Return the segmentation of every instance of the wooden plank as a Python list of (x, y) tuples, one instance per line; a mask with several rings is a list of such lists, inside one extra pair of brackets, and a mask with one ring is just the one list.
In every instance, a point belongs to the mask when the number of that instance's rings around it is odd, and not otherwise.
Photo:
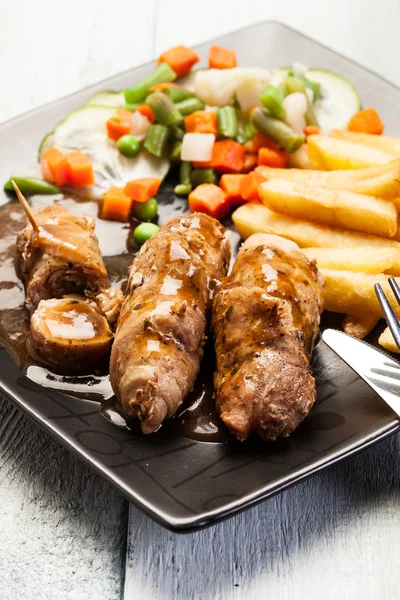
[(121, 575), (124, 566), (126, 542), (127, 502), (114, 489), (10, 404), (8, 400), (0, 397), (0, 488), (1, 492), (0, 545), (0, 559), (1, 597), (5, 599), (25, 598), (63, 598), (118, 599), (121, 592)]

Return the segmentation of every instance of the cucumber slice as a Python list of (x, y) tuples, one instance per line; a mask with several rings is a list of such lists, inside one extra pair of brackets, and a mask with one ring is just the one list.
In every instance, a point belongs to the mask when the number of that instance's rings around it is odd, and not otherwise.
[(93, 165), (95, 183), (92, 189), (92, 193), (97, 196), (103, 194), (112, 186), (123, 186), (129, 180), (147, 177), (164, 178), (168, 172), (170, 165), (169, 161), (165, 159), (159, 159), (150, 155), (143, 149), (136, 158), (127, 158), (121, 155), (117, 149), (115, 143), (108, 139), (106, 131), (106, 121), (115, 114), (115, 107), (86, 106), (70, 113), (54, 130), (44, 138), (40, 146), (39, 157), (47, 148), (56, 147), (62, 151), (66, 152), (74, 150), (80, 150), (88, 155)]
[(109, 91), (104, 91), (94, 94), (85, 104), (85, 106), (101, 106), (103, 107), (108, 106), (116, 108), (123, 108), (125, 105), (125, 98), (123, 92)]
[(357, 91), (351, 82), (345, 78), (330, 71), (321, 69), (309, 69), (304, 76), (313, 81), (320, 83), (321, 87), (321, 96), (317, 98), (313, 106), (316, 117), (321, 128), (325, 133), (332, 129), (346, 129), (349, 120), (361, 107), (361, 102)]

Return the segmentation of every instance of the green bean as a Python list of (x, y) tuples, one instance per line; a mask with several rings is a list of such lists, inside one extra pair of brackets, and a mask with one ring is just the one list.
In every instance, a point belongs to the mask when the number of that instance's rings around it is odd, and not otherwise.
[(162, 157), (164, 153), (169, 136), (169, 130), (166, 126), (158, 124), (148, 126), (144, 145), (145, 149), (151, 154), (157, 157)]
[(191, 176), (192, 168), (191, 163), (186, 161), (182, 161), (180, 167), (180, 183), (176, 186), (174, 191), (178, 195), (188, 195), (192, 191)]
[(206, 104), (196, 97), (192, 97), (175, 104), (175, 107), (179, 110), (182, 115), (186, 116), (198, 110), (204, 110)]
[(134, 216), (138, 219), (142, 221), (149, 221), (153, 219), (157, 216), (158, 210), (158, 204), (156, 198), (152, 198), (145, 202), (134, 202), (132, 211)]
[(123, 108), (132, 112), (134, 112), (139, 105), (138, 103), (125, 103)]
[(170, 133), (172, 137), (173, 138), (180, 141), (182, 140), (185, 134), (185, 132), (182, 128), (177, 125), (173, 125), (169, 127)]
[(320, 96), (321, 90), (321, 84), (318, 82), (313, 81), (308, 79), (309, 78), (304, 77), (303, 79), (306, 87), (307, 88), (313, 91), (314, 96), (314, 100)]
[(235, 138), (238, 134), (238, 121), (235, 108), (232, 106), (225, 106), (218, 109), (217, 113), (218, 123), (218, 132), (221, 137), (230, 138)]
[(298, 134), (294, 131), (285, 123), (269, 115), (265, 108), (257, 107), (253, 109), (251, 119), (252, 123), (256, 129), (280, 145), (282, 149), (290, 153), (295, 152), (301, 145), (304, 141), (304, 136)]
[(259, 96), (261, 102), (268, 110), (271, 115), (283, 121), (285, 118), (285, 111), (283, 105), (283, 101), (285, 96), (284, 91), (282, 88), (269, 84), (262, 91)]
[(140, 144), (136, 137), (128, 134), (120, 137), (117, 142), (117, 148), (120, 153), (124, 156), (130, 158), (136, 157), (140, 151)]
[(316, 116), (314, 111), (312, 103), (306, 95), (307, 99), (307, 110), (305, 114), (305, 120), (307, 125), (318, 126), (319, 126), (319, 124)]
[(44, 180), (38, 178), (30, 177), (12, 177), (4, 184), (4, 190), (7, 191), (15, 192), (14, 188), (12, 184), (13, 179), (17, 185), (23, 194), (56, 194), (60, 192), (60, 189), (56, 186)]
[(201, 168), (199, 169), (194, 169), (191, 174), (191, 182), (194, 187), (204, 183), (216, 183), (216, 175), (212, 168)]
[(284, 83), (286, 90), (288, 94), (299, 92), (305, 92), (306, 86), (303, 78), (298, 77), (294, 76), (288, 76), (284, 81)]
[(156, 91), (147, 96), (146, 103), (151, 109), (157, 122), (163, 125), (170, 126), (178, 123), (182, 121), (182, 115), (169, 97), (169, 96), (160, 91)]
[(246, 142), (250, 141), (254, 138), (255, 132), (254, 128), (251, 122), (246, 122), (243, 127), (242, 134), (243, 134), (244, 142)]
[(156, 68), (151, 74), (144, 78), (132, 87), (124, 90), (125, 99), (127, 103), (132, 104), (142, 102), (148, 94), (149, 88), (159, 83), (170, 82), (174, 81), (177, 77), (176, 72), (166, 63), (164, 62), (159, 65)]
[(158, 225), (151, 223), (142, 223), (136, 227), (133, 233), (133, 238), (135, 242), (138, 246), (142, 246), (147, 240), (157, 234), (160, 229)]
[(173, 162), (179, 162), (181, 153), (182, 143), (179, 139), (178, 141), (174, 142), (170, 152), (169, 159)]
[(196, 95), (194, 93), (190, 91), (180, 87), (179, 88), (175, 87), (171, 87), (167, 89), (167, 92), (169, 96), (174, 103), (178, 103), (193, 97)]

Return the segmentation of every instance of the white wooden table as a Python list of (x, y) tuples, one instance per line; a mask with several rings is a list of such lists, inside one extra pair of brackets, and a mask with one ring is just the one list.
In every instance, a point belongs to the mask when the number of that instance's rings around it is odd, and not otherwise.
[[(399, 596), (400, 479), (399, 438), (392, 438), (253, 509), (211, 529), (185, 536), (173, 534), (161, 528), (124, 501), (121, 496), (5, 401), (0, 399), (0, 598), (6, 600), (40, 599), (113, 600), (123, 596), (130, 600), (248, 599), (335, 598), (391, 599)], [(178, 0), (72, 0), (62, 4), (49, 0), (0, 2), (0, 122), (156, 56), (162, 50), (178, 43), (194, 44), (262, 19), (279, 19), (367, 66), (400, 85), (400, 72), (398, 68), (400, 8), (398, 0), (381, 0), (377, 3), (343, 0), (327, 1), (205, 0), (197, 2)]]

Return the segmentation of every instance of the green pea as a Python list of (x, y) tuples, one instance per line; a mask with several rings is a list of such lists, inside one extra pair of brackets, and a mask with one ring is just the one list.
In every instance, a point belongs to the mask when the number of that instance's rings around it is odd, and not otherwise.
[(136, 157), (140, 151), (140, 144), (138, 140), (134, 136), (130, 135), (125, 135), (120, 137), (117, 143), (117, 148), (120, 153), (124, 156), (130, 158)]
[(160, 228), (156, 225), (152, 223), (142, 223), (136, 227), (133, 233), (133, 237), (136, 244), (140, 246), (144, 244), (147, 240), (157, 234)]
[(144, 221), (149, 221), (153, 219), (157, 216), (158, 210), (158, 204), (156, 198), (152, 198), (147, 201), (142, 203), (136, 202), (133, 205), (133, 215), (138, 219)]

